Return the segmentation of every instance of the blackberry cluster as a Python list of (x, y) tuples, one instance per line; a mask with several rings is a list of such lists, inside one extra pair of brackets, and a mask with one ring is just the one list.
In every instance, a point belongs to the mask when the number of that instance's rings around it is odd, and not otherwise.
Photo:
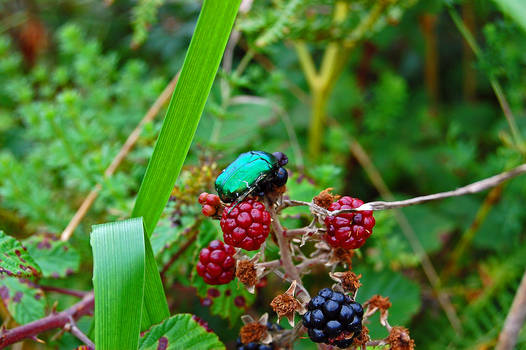
[[(262, 344), (254, 342), (251, 342), (247, 344), (243, 344), (240, 337), (238, 337), (236, 341), (236, 350), (274, 350), (275, 348), (273, 343), (267, 344)], [(277, 324), (273, 324), (269, 322), (267, 324), (267, 328), (270, 332), (274, 332), (280, 330), (284, 329), (283, 328)]]
[(214, 240), (210, 242), (208, 247), (201, 250), (199, 256), (199, 260), (197, 264), (197, 271), (207, 284), (213, 285), (228, 284), (234, 277), (236, 261), (233, 256), (236, 252), (233, 247), (218, 240)]
[[(375, 220), (372, 211), (362, 211), (358, 212), (344, 213), (334, 216), (327, 216), (325, 220), (327, 231), (323, 238), (330, 245), (335, 248), (354, 249), (360, 248), (372, 234), (372, 230), (375, 224)], [(333, 203), (327, 208), (331, 211), (342, 209), (351, 209), (359, 207), (365, 203), (359, 199), (345, 196)]]
[(208, 217), (211, 217), (217, 214), (219, 209), (221, 206), (221, 202), (219, 196), (215, 195), (204, 192), (199, 195), (198, 201), (202, 206), (202, 214)]
[(353, 339), (361, 334), (362, 326), (363, 309), (361, 305), (342, 293), (334, 291), (328, 288), (324, 288), (308, 303), (307, 307), (308, 311), (303, 315), (303, 324), (308, 330), (308, 335), (313, 342), (333, 345), (342, 348), (347, 348), (353, 343)]
[(220, 222), (224, 237), (224, 241), (232, 246), (242, 248), (249, 251), (257, 250), (269, 235), (271, 220), (269, 213), (261, 202), (252, 199), (248, 199), (233, 207), (227, 206), (223, 212)]

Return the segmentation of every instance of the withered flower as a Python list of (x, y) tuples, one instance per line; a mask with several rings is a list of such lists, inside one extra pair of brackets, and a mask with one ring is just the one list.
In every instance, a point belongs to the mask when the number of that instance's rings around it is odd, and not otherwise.
[(366, 344), (370, 339), (369, 332), (368, 328), (364, 325), (362, 326), (362, 330), (359, 336), (358, 336), (353, 340), (353, 344), (356, 346), (361, 346)]
[(389, 336), (387, 340), (390, 345), (390, 350), (412, 350), (415, 348), (414, 341), (410, 337), (409, 330), (406, 328), (397, 326), (392, 328), (390, 332)]
[(361, 286), (362, 285), (359, 280), (362, 276), (361, 274), (357, 275), (351, 271), (341, 272), (329, 273), (330, 277), (335, 281), (339, 283), (344, 291), (354, 295)]
[[(286, 317), (290, 325), (294, 328), (294, 317), (296, 311), (301, 315), (307, 311), (305, 307), (306, 301), (302, 303), (294, 297), (297, 285), (297, 281), (293, 281), (291, 285), (286, 292), (275, 297), (270, 304), (271, 306), (278, 316), (278, 322), (284, 317)], [(303, 299), (303, 297), (299, 297)]]
[(258, 253), (250, 259), (237, 260), (236, 267), (236, 276), (245, 286), (249, 292), (253, 294), (255, 289), (255, 286), (264, 274), (264, 267), (256, 263), (259, 259), (262, 254)]
[(259, 343), (268, 344), (272, 342), (272, 337), (267, 328), (268, 317), (268, 313), (264, 313), (257, 321), (253, 319), (251, 315), (243, 315), (241, 318), (244, 325), (240, 331), (240, 336), (242, 344), (247, 344), (251, 342)]
[(388, 325), (387, 319), (388, 315), (388, 310), (392, 304), (389, 300), (389, 297), (383, 297), (379, 295), (374, 295), (363, 305), (367, 307), (365, 314), (365, 317), (368, 317), (375, 313), (378, 309), (380, 312), (380, 322), (384, 327)]
[(340, 263), (344, 266), (348, 267), (350, 270), (352, 267), (352, 258), (354, 255), (354, 250), (346, 249), (345, 249), (341, 247), (337, 247), (339, 248), (332, 249), (331, 254), (330, 254), (328, 263), (332, 266), (335, 264)]
[(334, 188), (327, 188), (319, 193), (318, 195), (313, 198), (313, 203), (323, 208), (328, 209), (331, 204), (342, 196), (337, 195), (334, 195), (330, 193), (333, 189)]

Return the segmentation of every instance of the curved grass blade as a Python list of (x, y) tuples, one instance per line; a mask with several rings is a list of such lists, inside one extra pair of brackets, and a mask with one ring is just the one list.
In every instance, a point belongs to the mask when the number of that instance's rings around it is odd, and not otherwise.
[(94, 226), (91, 238), (94, 260), (95, 317), (95, 338), (97, 349), (136, 349), (138, 345), (139, 332), (148, 328), (153, 324), (157, 324), (169, 317), (169, 311), (160, 277), (149, 239), (145, 233), (142, 218), (135, 218), (123, 221)]
[(167, 111), (165, 119), (152, 156), (150, 160), (138, 194), (132, 214), (133, 217), (143, 216), (147, 235), (151, 235), (168, 200), (171, 192), (184, 162), (193, 138), (218, 68), (238, 10), (241, 0), (205, 0), (184, 62), (178, 82)]
[(145, 245), (142, 219), (138, 218), (124, 221), (94, 226), (91, 238), (91, 243), (93, 251), (94, 265), (93, 281), (95, 294), (95, 341), (97, 349), (124, 349), (137, 349), (139, 338), (143, 305), (145, 273)]

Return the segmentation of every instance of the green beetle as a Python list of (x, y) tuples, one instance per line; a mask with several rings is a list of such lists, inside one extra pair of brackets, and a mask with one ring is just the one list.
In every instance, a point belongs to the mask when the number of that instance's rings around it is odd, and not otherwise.
[(215, 187), (218, 194), (222, 201), (226, 203), (240, 202), (250, 194), (254, 192), (261, 195), (271, 190), (273, 186), (281, 186), (286, 183), (288, 176), (287, 171), (282, 167), (288, 163), (288, 157), (283, 152), (276, 152), (272, 154), (262, 151), (250, 151), (239, 155), (237, 159), (228, 166), (217, 178), (215, 182)]

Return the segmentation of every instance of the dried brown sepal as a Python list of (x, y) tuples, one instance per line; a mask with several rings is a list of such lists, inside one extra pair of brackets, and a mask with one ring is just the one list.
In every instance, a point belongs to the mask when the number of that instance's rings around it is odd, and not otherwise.
[(389, 301), (389, 297), (383, 297), (380, 295), (375, 295), (369, 299), (366, 303), (371, 309), (376, 308), (384, 312), (388, 310), (392, 305), (393, 304)]
[(415, 348), (414, 341), (410, 337), (409, 330), (406, 328), (397, 326), (392, 328), (390, 332), (389, 336), (387, 340), (390, 345), (390, 350), (412, 350)]
[(270, 304), (272, 308), (278, 316), (278, 322), (284, 317), (286, 317), (290, 325), (294, 327), (294, 315), (296, 311), (300, 314), (304, 314), (306, 311), (305, 305), (294, 297), (296, 289), (297, 283), (296, 281), (293, 281), (291, 285), (286, 292), (275, 297)]
[(350, 269), (351, 269), (352, 265), (352, 258), (354, 255), (354, 250), (349, 250), (339, 247), (340, 248), (333, 249), (332, 254), (334, 259), (335, 259), (345, 265)]
[(252, 322), (247, 324), (246, 324), (241, 328), (240, 333), (241, 342), (244, 344), (247, 344), (251, 342), (261, 342), (268, 334), (266, 325), (263, 325), (258, 322)]
[(301, 307), (299, 301), (293, 297), (289, 295), (285, 294), (280, 294), (274, 298), (270, 304), (272, 308), (277, 314), (279, 318), (286, 317), (293, 314), (297, 308)]
[(357, 274), (351, 271), (345, 272), (338, 272), (329, 274), (331, 278), (340, 284), (344, 291), (353, 294), (363, 285), (359, 281), (362, 276), (361, 274), (357, 275)]
[(370, 339), (369, 332), (368, 328), (364, 325), (362, 326), (362, 330), (359, 336), (358, 336), (353, 340), (353, 344), (356, 346), (361, 346), (366, 344)]
[(254, 262), (247, 260), (238, 260), (236, 267), (236, 276), (241, 282), (247, 286), (254, 286), (257, 282), (257, 270)]
[(259, 281), (261, 277), (263, 277), (265, 269), (264, 267), (257, 263), (261, 257), (261, 253), (259, 252), (250, 259), (239, 249), (233, 257), (237, 260), (236, 265), (236, 276), (245, 286), (249, 292), (253, 294), (255, 290), (255, 286)]
[(313, 198), (313, 203), (323, 208), (328, 209), (331, 204), (342, 196), (337, 195), (334, 195), (330, 193), (333, 189), (334, 188), (327, 188), (319, 193), (318, 195)]

